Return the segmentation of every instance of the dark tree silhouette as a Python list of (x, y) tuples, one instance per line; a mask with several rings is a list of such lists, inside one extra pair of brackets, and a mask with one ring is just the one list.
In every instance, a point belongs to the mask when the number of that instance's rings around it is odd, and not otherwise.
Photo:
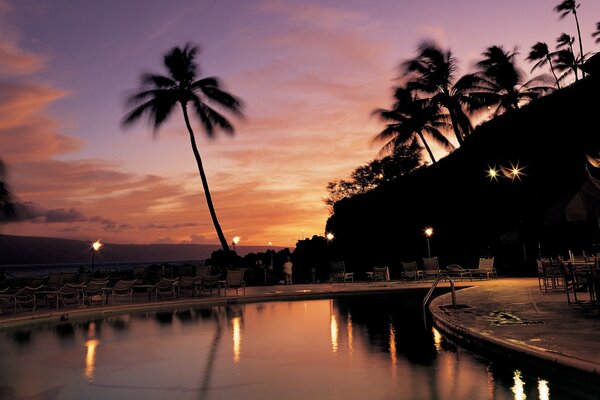
[(466, 76), (456, 81), (457, 61), (450, 50), (443, 50), (433, 41), (425, 41), (419, 45), (417, 57), (402, 63), (401, 69), (409, 79), (406, 85), (408, 89), (430, 95), (432, 101), (448, 110), (454, 133), (459, 144), (463, 143), (465, 137), (469, 135), (473, 129), (470, 120), (464, 111), (463, 105), (468, 104), (469, 100), (467, 93), (471, 82)]
[(4, 219), (8, 219), (14, 216), (15, 212), (11, 193), (6, 182), (6, 176), (4, 163), (0, 160), (0, 220)]
[(417, 169), (421, 164), (421, 147), (415, 139), (411, 143), (403, 145), (395, 149), (394, 153), (383, 158), (374, 160), (367, 164), (359, 167), (353, 171), (349, 180), (340, 180), (329, 182), (327, 188), (329, 196), (323, 200), (333, 213), (333, 207), (336, 202), (342, 199), (351, 197), (357, 194), (365, 193), (377, 187), (383, 183), (391, 181), (408, 174)]
[(562, 82), (570, 73), (574, 73), (575, 81), (579, 81), (577, 60), (573, 49), (573, 45), (575, 38), (563, 32), (557, 39), (557, 51), (554, 53), (556, 58), (555, 63), (556, 69), (563, 74), (559, 78)]
[(386, 142), (379, 154), (391, 153), (396, 149), (412, 141), (417, 136), (431, 158), (432, 164), (436, 162), (434, 155), (424, 135), (426, 134), (444, 148), (452, 148), (451, 144), (440, 130), (448, 129), (450, 125), (446, 120), (446, 115), (440, 112), (440, 107), (428, 99), (418, 99), (409, 89), (400, 87), (395, 89), (395, 103), (391, 110), (379, 109), (372, 112), (382, 120), (391, 122), (374, 138), (374, 142)]
[(560, 85), (559, 80), (555, 72), (554, 67), (552, 61), (552, 57), (554, 54), (550, 52), (547, 44), (543, 42), (538, 42), (533, 45), (531, 50), (527, 58), (528, 61), (536, 62), (531, 70), (532, 73), (537, 68), (543, 67), (544, 65), (548, 64), (553, 75), (555, 79), (557, 87), (560, 89)]
[[(578, 4), (576, 0), (563, 0), (560, 4), (553, 8), (555, 12), (559, 13), (561, 19), (572, 13), (575, 19), (576, 23), (577, 30), (579, 42), (581, 65), (584, 61), (584, 54), (582, 42), (581, 33), (580, 27), (577, 14), (577, 8), (579, 8), (580, 4)], [(582, 71), (583, 77), (586, 74)]]
[(537, 76), (526, 82), (522, 82), (524, 75), (516, 65), (515, 57), (519, 53), (506, 51), (500, 46), (491, 46), (483, 54), (484, 58), (476, 64), (480, 70), (474, 74), (477, 81), (470, 95), (477, 100), (479, 104), (487, 104), (490, 108), (492, 115), (496, 116), (507, 111), (517, 109), (522, 105), (540, 97), (552, 91), (553, 87), (548, 85), (552, 79), (545, 75)]
[(142, 87), (138, 92), (130, 96), (127, 102), (128, 107), (134, 107), (123, 119), (123, 126), (127, 127), (145, 116), (153, 126), (155, 136), (158, 129), (168, 118), (177, 105), (181, 106), (183, 116), (189, 135), (193, 152), (201, 179), (211, 217), (223, 250), (228, 251), (229, 247), (219, 223), (210, 193), (207, 179), (188, 114), (188, 104), (190, 104), (208, 136), (213, 138), (216, 128), (220, 129), (229, 134), (234, 134), (234, 128), (226, 118), (211, 106), (215, 106), (241, 117), (241, 103), (237, 98), (221, 89), (221, 85), (218, 79), (214, 77), (208, 77), (196, 80), (197, 72), (197, 66), (194, 59), (198, 51), (197, 47), (187, 44), (184, 48), (174, 47), (164, 57), (164, 63), (169, 75), (144, 74), (141, 79)]
[(595, 37), (595, 43), (600, 43), (600, 22), (597, 22), (596, 26), (596, 30), (593, 34), (592, 32), (592, 37)]

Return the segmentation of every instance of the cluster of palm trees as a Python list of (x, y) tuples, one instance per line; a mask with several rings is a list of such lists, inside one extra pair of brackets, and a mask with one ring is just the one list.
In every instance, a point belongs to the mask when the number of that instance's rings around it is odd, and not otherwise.
[[(582, 67), (587, 55), (583, 51), (577, 10), (580, 5), (574, 0), (565, 0), (553, 9), (563, 18), (571, 13), (575, 17), (579, 42), (579, 56), (575, 56), (574, 45), (575, 39), (564, 32), (557, 40), (557, 51), (550, 52), (547, 43), (539, 42), (532, 47), (527, 60), (535, 63), (532, 70), (548, 65), (553, 76), (542, 74), (526, 80), (525, 75), (516, 65), (517, 50), (509, 51), (500, 46), (491, 46), (486, 49), (477, 63), (475, 72), (458, 77), (458, 62), (450, 50), (443, 49), (433, 41), (424, 41), (418, 48), (418, 56), (402, 63), (400, 67), (402, 86), (395, 88), (393, 106), (389, 109), (376, 109), (373, 113), (386, 123), (385, 127), (373, 140), (384, 144), (379, 155), (386, 154), (410, 142), (417, 140), (427, 153), (432, 163), (437, 162), (428, 141), (432, 141), (448, 151), (454, 147), (446, 135), (451, 133), (460, 147), (473, 130), (470, 117), (487, 113), (490, 118), (514, 110), (560, 87), (567, 77), (573, 74), (576, 81), (585, 74)], [(593, 36), (600, 42), (600, 21)]]

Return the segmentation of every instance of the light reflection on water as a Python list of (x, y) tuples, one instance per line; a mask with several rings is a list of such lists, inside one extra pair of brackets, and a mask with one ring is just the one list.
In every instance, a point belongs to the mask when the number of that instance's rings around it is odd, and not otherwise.
[(389, 296), (223, 306), (218, 307), (114, 316), (89, 322), (71, 323), (0, 333), (0, 398), (103, 399), (161, 398), (198, 399), (242, 398), (249, 399), (407, 398), (430, 399), (535, 399), (544, 400), (597, 398), (597, 393), (588, 396), (569, 393), (554, 381), (542, 376), (532, 376), (510, 366), (504, 367), (447, 342), (436, 329), (424, 330), (419, 306), (404, 297)]

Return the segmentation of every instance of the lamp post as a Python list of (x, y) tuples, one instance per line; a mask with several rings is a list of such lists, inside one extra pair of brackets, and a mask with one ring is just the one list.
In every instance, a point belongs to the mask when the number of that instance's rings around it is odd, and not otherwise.
[(236, 236), (233, 238), (232, 245), (234, 253), (236, 250), (235, 248), (236, 246), (239, 242), (241, 238), (242, 237)]
[(424, 233), (426, 237), (427, 245), (428, 257), (431, 258), (431, 254), (429, 238), (433, 235), (433, 228), (431, 227), (427, 227), (424, 229)]
[(99, 238), (97, 241), (93, 242), (92, 247), (91, 245), (92, 265), (92, 274), (94, 271), (95, 261), (94, 257), (96, 252), (100, 250), (100, 249), (103, 245), (100, 240)]

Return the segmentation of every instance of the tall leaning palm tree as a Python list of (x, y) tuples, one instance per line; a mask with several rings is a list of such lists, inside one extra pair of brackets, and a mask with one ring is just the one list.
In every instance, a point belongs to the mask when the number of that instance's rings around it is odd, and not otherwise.
[(538, 42), (533, 45), (531, 50), (527, 58), (525, 58), (529, 61), (536, 62), (531, 70), (531, 74), (536, 69), (548, 64), (556, 82), (557, 88), (560, 89), (560, 85), (559, 80), (555, 72), (552, 60), (553, 53), (550, 52), (547, 44), (543, 42)]
[(428, 40), (419, 44), (417, 57), (401, 64), (401, 69), (409, 79), (406, 85), (408, 89), (430, 95), (433, 102), (445, 108), (448, 112), (455, 136), (459, 145), (463, 143), (465, 137), (469, 135), (473, 128), (469, 118), (466, 114), (463, 106), (468, 102), (469, 98), (466, 94), (468, 87), (466, 80), (462, 79), (456, 80), (458, 62), (450, 50), (443, 50), (433, 41)]
[[(575, 18), (578, 36), (581, 62), (583, 65), (584, 59), (584, 55), (580, 27), (577, 14), (577, 8), (579, 8), (580, 4), (578, 4), (576, 0), (563, 0), (561, 3), (554, 7), (554, 11), (560, 14), (560, 19), (565, 18), (568, 14), (572, 13)], [(583, 76), (585, 77), (585, 73), (582, 71)]]
[(507, 111), (518, 109), (523, 104), (540, 97), (554, 89), (549, 83), (552, 79), (545, 75), (537, 76), (524, 83), (524, 75), (516, 64), (515, 58), (518, 53), (505, 51), (502, 46), (491, 46), (483, 54), (484, 58), (476, 64), (480, 70), (474, 74), (476, 82), (470, 94), (480, 104), (486, 104), (492, 111), (492, 115), (496, 116)]
[(214, 106), (241, 117), (241, 103), (237, 98), (223, 90), (218, 79), (214, 77), (207, 77), (196, 80), (197, 76), (197, 66), (194, 59), (198, 51), (197, 47), (187, 44), (184, 48), (174, 47), (164, 57), (164, 61), (168, 74), (164, 75), (152, 74), (144, 74), (141, 78), (142, 87), (139, 91), (128, 98), (127, 105), (132, 108), (123, 119), (122, 124), (126, 127), (146, 116), (149, 121), (153, 126), (155, 136), (158, 129), (169, 117), (177, 106), (180, 106), (188, 133), (202, 183), (207, 203), (213, 223), (223, 250), (229, 251), (229, 247), (219, 223), (211, 196), (207, 179), (190, 120), (188, 109), (189, 105), (204, 128), (205, 132), (209, 137), (213, 137), (217, 128), (229, 134), (234, 134), (234, 129), (231, 124)]
[(4, 163), (0, 160), (0, 221), (4, 219), (8, 219), (15, 216), (15, 212), (13, 200), (6, 181), (6, 177)]
[(437, 162), (426, 138), (425, 134), (444, 148), (452, 148), (451, 144), (441, 131), (450, 127), (444, 114), (440, 112), (439, 106), (428, 99), (418, 99), (409, 89), (400, 87), (395, 90), (395, 103), (391, 110), (377, 109), (372, 112), (382, 120), (389, 122), (384, 130), (374, 137), (374, 142), (386, 142), (379, 154), (392, 153), (402, 146), (409, 145), (417, 136), (433, 162)]

